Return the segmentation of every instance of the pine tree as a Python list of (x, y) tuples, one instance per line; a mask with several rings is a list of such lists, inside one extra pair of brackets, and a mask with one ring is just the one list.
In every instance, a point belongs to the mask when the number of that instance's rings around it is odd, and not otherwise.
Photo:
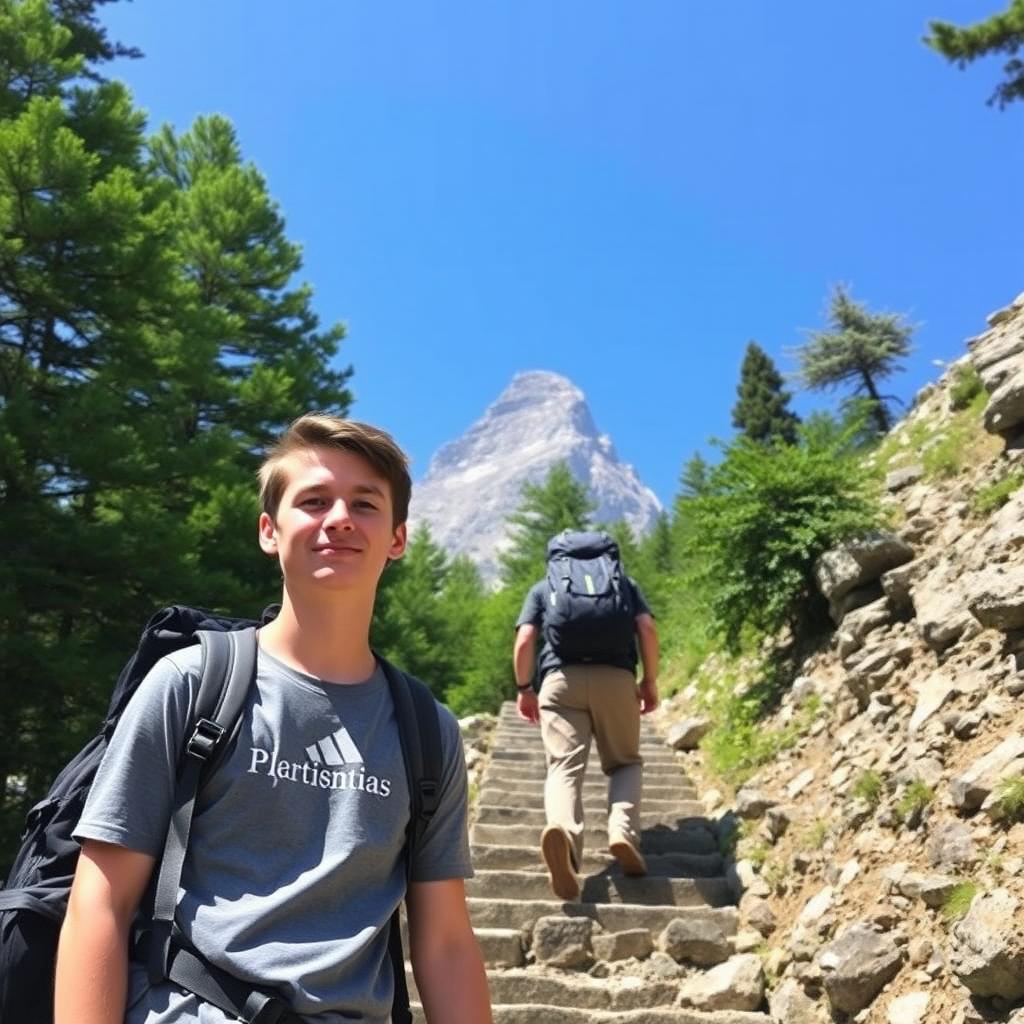
[(680, 498), (684, 500), (688, 498), (699, 497), (705, 490), (708, 485), (711, 468), (699, 453), (695, 453), (684, 465), (680, 477)]
[(791, 396), (783, 387), (783, 380), (771, 358), (752, 340), (747, 347), (737, 388), (737, 401), (732, 410), (732, 424), (753, 441), (765, 443), (780, 441), (789, 444), (795, 443), (799, 417), (788, 408)]
[(559, 462), (552, 466), (542, 484), (524, 483), (522, 490), (522, 502), (516, 512), (507, 519), (511, 527), (511, 547), (500, 556), (502, 582), (507, 586), (520, 587), (530, 584), (543, 575), (548, 541), (551, 537), (565, 529), (588, 529), (595, 506), (585, 487), (574, 478), (566, 462)]
[[(1013, 0), (1006, 10), (967, 27), (936, 20), (929, 23), (930, 35), (925, 37), (925, 43), (962, 69), (982, 57), (995, 53), (1016, 54), (1024, 44), (1024, 0)], [(1005, 80), (998, 84), (988, 102), (1003, 108), (1015, 100), (1024, 98), (1024, 61), (1012, 56), (1004, 66)]]
[(5, 857), (25, 806), (102, 718), (115, 675), (153, 609), (172, 600), (255, 614), (277, 588), (273, 564), (260, 556), (253, 539), (256, 505), (253, 471), (265, 442), (299, 412), (316, 407), (345, 411), (347, 372), (328, 369), (342, 335), (341, 327), (319, 330), (308, 289), (287, 287), (301, 261), (258, 174), (243, 162), (228, 122), (209, 118), (181, 137), (165, 132), (148, 147), (144, 119), (123, 85), (101, 80), (92, 63), (121, 51), (96, 26), (89, 0), (56, 3), (63, 25), (43, 0), (0, 0), (0, 154), (0, 435), (0, 524), (6, 543), (0, 570), (0, 676), (5, 682), (5, 713), (0, 718), (0, 793), (16, 778), (25, 797), (0, 807), (0, 863)]
[(895, 361), (911, 352), (909, 339), (913, 329), (900, 314), (871, 313), (862, 305), (854, 302), (843, 287), (837, 287), (831, 299), (829, 313), (832, 329), (812, 332), (807, 344), (795, 350), (800, 362), (800, 375), (805, 387), (814, 390), (829, 390), (842, 385), (853, 385), (855, 395), (862, 395), (870, 401), (870, 409), (879, 433), (886, 433), (891, 427), (891, 417), (887, 405), (892, 399), (879, 393), (878, 382), (902, 368)]

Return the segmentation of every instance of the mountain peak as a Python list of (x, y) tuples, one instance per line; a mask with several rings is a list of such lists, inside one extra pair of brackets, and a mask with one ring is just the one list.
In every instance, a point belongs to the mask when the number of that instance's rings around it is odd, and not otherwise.
[(619, 461), (610, 438), (598, 432), (583, 392), (565, 376), (545, 370), (519, 371), (499, 396), (461, 437), (444, 445), (432, 458), (426, 476), (414, 487), (411, 522), (428, 521), (434, 538), (452, 554), (465, 553), (474, 560), (487, 580), (496, 579), (499, 551), (508, 544), (506, 518), (519, 507), (523, 483), (541, 483), (554, 463), (565, 460), (576, 479), (587, 486), (598, 506), (594, 518), (605, 523), (624, 518), (638, 534), (648, 531), (662, 508), (654, 494), (641, 483), (633, 467)]

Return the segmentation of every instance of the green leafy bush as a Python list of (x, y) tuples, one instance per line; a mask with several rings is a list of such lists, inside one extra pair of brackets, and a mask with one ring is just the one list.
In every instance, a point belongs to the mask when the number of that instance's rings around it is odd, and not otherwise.
[(882, 515), (865, 469), (849, 454), (846, 439), (833, 437), (826, 443), (779, 444), (768, 447), (740, 437), (726, 449), (723, 460), (711, 471), (706, 492), (690, 500), (692, 531), (688, 541), (696, 568), (692, 582), (706, 599), (715, 630), (736, 651), (746, 629), (769, 635), (788, 625), (799, 632), (821, 615), (822, 604), (813, 581), (814, 560), (838, 542), (881, 523)]
[(950, 401), (952, 409), (959, 410), (968, 407), (977, 396), (985, 390), (978, 372), (971, 363), (957, 367), (950, 390)]

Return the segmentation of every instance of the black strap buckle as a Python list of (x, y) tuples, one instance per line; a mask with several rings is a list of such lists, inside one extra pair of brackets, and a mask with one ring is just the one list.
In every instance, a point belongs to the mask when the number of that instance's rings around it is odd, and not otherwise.
[(421, 779), (419, 782), (419, 789), (421, 797), (421, 816), (428, 821), (433, 815), (437, 808), (438, 801), (439, 785), (436, 780), (428, 779)]
[(195, 730), (186, 747), (187, 754), (205, 762), (209, 760), (225, 733), (225, 729), (216, 722), (203, 718), (196, 723)]

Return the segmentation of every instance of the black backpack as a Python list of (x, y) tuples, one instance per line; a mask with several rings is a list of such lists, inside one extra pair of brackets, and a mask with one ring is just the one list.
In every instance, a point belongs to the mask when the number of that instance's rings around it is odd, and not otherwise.
[[(202, 670), (194, 717), (184, 730), (188, 739), (179, 757), (174, 806), (163, 852), (147, 897), (149, 924), (133, 936), (132, 957), (146, 963), (151, 983), (168, 979), (245, 1022), (297, 1019), (276, 993), (256, 989), (208, 963), (179, 938), (173, 919), (197, 794), (228, 751), (238, 729), (246, 697), (255, 674), (257, 621), (226, 618), (202, 610), (176, 606), (160, 610), (146, 625), (136, 651), (120, 674), (101, 730), (60, 773), (46, 797), (29, 811), (21, 846), (0, 897), (0, 1020), (29, 1024), (53, 1024), (53, 973), (58, 938), (79, 854), (79, 845), (72, 837), (98, 767), (121, 714), (147, 671), (164, 655), (199, 642), (202, 647)], [(405, 850), (406, 880), (410, 878), (416, 847), (437, 806), (442, 765), (440, 729), (434, 698), (425, 684), (378, 657), (393, 699), (411, 800)], [(390, 921), (389, 950), (396, 985), (391, 1019), (398, 1024), (411, 1022), (398, 910)]]
[(547, 547), (547, 600), (544, 611), (544, 636), (560, 660), (569, 663), (612, 663), (625, 657), (632, 648), (635, 626), (635, 613), (631, 585), (622, 567), (616, 542), (607, 533), (566, 530), (551, 539)]

